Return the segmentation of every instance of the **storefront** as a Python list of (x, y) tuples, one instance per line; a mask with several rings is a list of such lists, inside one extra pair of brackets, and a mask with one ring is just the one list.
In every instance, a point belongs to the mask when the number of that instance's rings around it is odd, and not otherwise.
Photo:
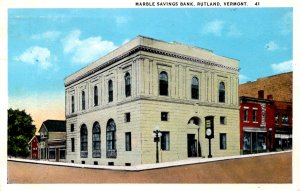
[(66, 158), (66, 141), (64, 140), (53, 140), (49, 142), (48, 143), (48, 159), (49, 161), (64, 162)]
[(275, 146), (276, 150), (285, 150), (292, 149), (292, 129), (282, 129), (278, 130), (277, 128), (275, 136)]
[(258, 153), (266, 152), (267, 150), (266, 142), (267, 134), (266, 130), (261, 128), (252, 128), (248, 127), (250, 128), (243, 128), (243, 154), (247, 154)]

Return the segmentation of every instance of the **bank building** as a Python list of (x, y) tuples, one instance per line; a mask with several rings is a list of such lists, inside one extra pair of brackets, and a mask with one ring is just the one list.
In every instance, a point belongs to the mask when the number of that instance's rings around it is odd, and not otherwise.
[(212, 51), (174, 42), (170, 43), (142, 36), (137, 37), (87, 66), (65, 78), (65, 104), (67, 135), (67, 150), (66, 161), (72, 163), (96, 165), (113, 165), (130, 166), (144, 164), (182, 160), (194, 157), (200, 158), (239, 155), (239, 112), (238, 89), (238, 60), (216, 55)]

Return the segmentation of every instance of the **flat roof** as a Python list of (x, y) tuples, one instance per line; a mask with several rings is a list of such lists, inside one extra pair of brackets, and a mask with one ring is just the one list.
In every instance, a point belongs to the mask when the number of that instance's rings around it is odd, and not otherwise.
[(104, 56), (65, 78), (65, 87), (96, 72), (107, 66), (108, 66), (126, 57), (139, 51), (143, 51), (170, 56), (185, 60), (188, 60), (201, 63), (202, 64), (207, 64), (213, 66), (217, 66), (225, 68), (236, 71), (238, 70), (238, 60), (214, 54), (212, 51), (205, 49), (197, 47), (187, 45), (175, 42), (167, 42), (143, 36), (140, 35), (135, 38)]

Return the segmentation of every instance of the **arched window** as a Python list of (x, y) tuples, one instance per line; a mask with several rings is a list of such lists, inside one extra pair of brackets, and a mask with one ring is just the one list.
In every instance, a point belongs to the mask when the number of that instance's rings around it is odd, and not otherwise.
[(93, 158), (100, 158), (101, 156), (101, 133), (100, 126), (98, 122), (95, 122), (93, 126), (92, 135), (92, 154)]
[(125, 77), (125, 96), (127, 97), (131, 96), (131, 80), (130, 75), (128, 72), (126, 73), (124, 79)]
[(159, 78), (159, 94), (161, 95), (168, 96), (168, 77), (167, 73), (163, 71), (163, 72), (160, 73)]
[(106, 133), (106, 144), (107, 154), (106, 152), (107, 158), (116, 158), (117, 154), (116, 145), (116, 127), (115, 123), (113, 119), (111, 119), (107, 122)]
[(108, 83), (108, 88), (109, 96), (108, 94), (109, 98), (109, 102), (112, 102), (113, 100), (113, 84), (112, 80), (109, 80)]
[(82, 91), (82, 110), (85, 110), (85, 93), (86, 92)]
[(94, 86), (94, 106), (98, 106), (98, 87), (96, 86)]
[(224, 82), (220, 82), (219, 85), (219, 102), (221, 103), (225, 103), (225, 86)]
[(75, 105), (74, 96), (71, 96), (71, 112), (74, 113), (75, 111)]
[(199, 99), (199, 81), (197, 77), (193, 77), (192, 79), (191, 90), (191, 98), (194, 99)]
[(88, 154), (88, 137), (87, 139), (88, 135), (87, 128), (85, 124), (84, 123), (81, 127), (80, 132), (80, 149), (81, 153), (80, 154), (81, 158), (87, 158)]

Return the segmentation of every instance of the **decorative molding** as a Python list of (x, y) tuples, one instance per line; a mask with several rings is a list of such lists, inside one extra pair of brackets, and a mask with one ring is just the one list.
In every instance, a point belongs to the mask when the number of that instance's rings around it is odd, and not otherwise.
[(95, 77), (91, 79), (90, 82), (93, 83), (99, 80), (99, 77)]
[(93, 112), (111, 108), (138, 101), (151, 101), (169, 103), (181, 104), (188, 105), (196, 107), (196, 105), (200, 107), (202, 106), (218, 108), (229, 109), (235, 110), (239, 110), (239, 106), (234, 105), (230, 104), (224, 104), (208, 102), (203, 102), (199, 100), (192, 100), (186, 99), (174, 98), (163, 96), (158, 96), (154, 97), (150, 96), (140, 96), (136, 97), (131, 97), (121, 101), (115, 102), (110, 102), (103, 105), (99, 105), (95, 107), (89, 108), (85, 110), (81, 111), (76, 111), (73, 113), (66, 115), (66, 119), (68, 119), (86, 114)]
[(113, 58), (106, 62), (90, 70), (70, 81), (65, 83), (65, 87), (67, 87), (72, 84), (88, 76), (97, 72), (106, 67), (123, 59), (140, 51), (143, 51), (156, 54), (167, 56), (180, 59), (183, 60), (190, 61), (206, 65), (218, 67), (223, 68), (234, 71), (238, 71), (238, 68), (226, 66), (215, 62), (186, 55), (172, 52), (155, 48), (142, 45), (139, 45), (122, 54)]

